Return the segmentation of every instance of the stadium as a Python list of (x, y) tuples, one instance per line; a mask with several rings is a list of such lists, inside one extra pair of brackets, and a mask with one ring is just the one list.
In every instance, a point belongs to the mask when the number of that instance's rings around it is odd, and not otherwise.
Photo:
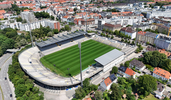
[(32, 78), (43, 85), (55, 87), (64, 87), (75, 86), (81, 83), (80, 74), (80, 64), (79, 53), (78, 42), (82, 41), (81, 45), (82, 67), (82, 75), (83, 80), (86, 78), (90, 78), (94, 76), (96, 74), (100, 72), (104, 72), (110, 69), (118, 63), (122, 61), (129, 50), (125, 52), (119, 51), (123, 49), (125, 45), (121, 43), (116, 43), (116, 41), (110, 40), (105, 39), (107, 38), (100, 37), (96, 35), (90, 35), (83, 31), (78, 31), (74, 33), (69, 33), (54, 37), (50, 38), (46, 41), (36, 42), (36, 46), (30, 48), (20, 53), (18, 59), (21, 66), (24, 72), (30, 76)]

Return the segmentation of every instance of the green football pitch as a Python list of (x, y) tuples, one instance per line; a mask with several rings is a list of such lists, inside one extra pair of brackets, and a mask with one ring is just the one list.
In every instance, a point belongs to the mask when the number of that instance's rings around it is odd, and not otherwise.
[[(80, 62), (79, 50), (78, 45), (75, 45), (70, 47), (53, 53), (45, 56), (40, 59), (40, 60), (44, 66), (51, 70), (53, 72), (61, 76), (68, 77), (69, 75), (74, 76), (80, 73)], [(115, 48), (99, 42), (93, 40), (89, 40), (81, 43), (81, 47), (82, 65), (82, 70), (86, 69), (88, 66), (89, 65), (95, 64), (95, 63), (94, 59), (114, 49), (116, 49)], [(70, 68), (69, 69), (69, 70), (66, 69)]]

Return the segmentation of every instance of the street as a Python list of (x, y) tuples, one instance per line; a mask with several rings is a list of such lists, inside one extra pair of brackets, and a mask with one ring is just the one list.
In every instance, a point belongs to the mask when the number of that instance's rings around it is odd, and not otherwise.
[[(12, 54), (4, 54), (0, 59), (0, 66), (1, 64), (0, 69), (1, 67), (0, 76), (0, 85), (2, 89), (4, 97), (4, 99), (2, 97), (2, 95), (0, 96), (2, 99), (0, 100), (10, 100), (14, 100), (14, 95), (15, 97), (14, 93), (11, 88), (12, 88), (12, 86), (8, 78), (8, 73), (7, 75), (9, 64), (13, 63), (12, 62)], [(12, 94), (12, 97), (10, 97), (10, 94)], [(5, 76), (7, 78), (5, 81)], [(14, 89), (13, 90), (14, 92)]]

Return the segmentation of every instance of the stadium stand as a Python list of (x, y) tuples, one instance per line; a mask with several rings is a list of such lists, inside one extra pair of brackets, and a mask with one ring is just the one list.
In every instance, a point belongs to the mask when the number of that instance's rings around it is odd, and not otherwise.
[(97, 36), (93, 37), (94, 40), (108, 45), (115, 47), (119, 49), (123, 49), (126, 44), (124, 43), (119, 42), (111, 39), (109, 39), (105, 37), (98, 36), (96, 35)]

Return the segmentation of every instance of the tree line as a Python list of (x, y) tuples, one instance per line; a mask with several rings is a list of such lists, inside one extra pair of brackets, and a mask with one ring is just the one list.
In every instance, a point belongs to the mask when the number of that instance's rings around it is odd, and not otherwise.
[(40, 91), (39, 92), (39, 88), (35, 87), (33, 83), (35, 82), (33, 80), (29, 78), (30, 77), (26, 75), (21, 68), (19, 63), (18, 58), (19, 53), (28, 48), (32, 46), (30, 45), (27, 46), (20, 51), (15, 53), (12, 57), (12, 65), (9, 65), (8, 72), (9, 78), (11, 82), (12, 80), (12, 82), (14, 85), (15, 89), (15, 93), (17, 100), (44, 100), (44, 93)]
[(168, 57), (164, 54), (157, 51), (150, 51), (143, 54), (143, 56), (145, 56), (139, 59), (139, 60), (143, 61), (143, 63), (150, 65), (153, 67), (159, 67), (168, 71), (171, 72), (171, 60), (166, 58)]
[(2, 56), (5, 52), (7, 49), (18, 48), (25, 45), (29, 42), (30, 42), (30, 38), (29, 34), (25, 34), (23, 33), (20, 35), (18, 35), (16, 30), (11, 28), (6, 28), (2, 30), (0, 30), (0, 56)]

